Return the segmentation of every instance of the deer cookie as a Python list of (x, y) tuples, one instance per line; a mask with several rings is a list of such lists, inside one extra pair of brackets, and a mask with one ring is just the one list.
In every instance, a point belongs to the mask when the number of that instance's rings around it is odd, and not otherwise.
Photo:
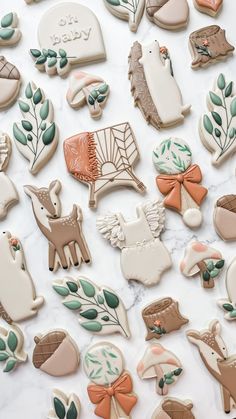
[(169, 386), (175, 383), (178, 379), (183, 370), (180, 362), (176, 356), (171, 352), (165, 349), (162, 345), (158, 344), (151, 344), (146, 350), (144, 354), (137, 367), (138, 376), (142, 379), (151, 379), (156, 378), (156, 391), (160, 396), (167, 395), (169, 390)]
[(193, 0), (194, 5), (196, 8), (198, 10), (203, 13), (207, 14), (213, 17), (216, 17), (218, 13), (219, 13), (223, 6), (223, 0)]
[(87, 388), (88, 395), (92, 403), (96, 405), (95, 414), (104, 419), (131, 419), (130, 413), (137, 402), (137, 397), (133, 392), (133, 386), (132, 379), (129, 373), (124, 370), (124, 361), (123, 356), (119, 349), (113, 344), (106, 342), (102, 342), (91, 346), (85, 354), (84, 359), (84, 369), (91, 382)]
[(236, 355), (228, 356), (227, 349), (225, 344), (221, 336), (221, 327), (218, 320), (213, 320), (210, 324), (208, 329), (198, 332), (200, 331), (191, 330), (187, 331), (187, 337), (190, 342), (197, 346), (202, 360), (206, 367), (212, 375), (219, 383), (222, 389), (223, 403), (223, 408), (226, 413), (230, 413), (232, 407), (236, 405), (236, 389), (235, 385), (236, 375)]
[(7, 134), (0, 131), (0, 220), (6, 217), (8, 211), (13, 205), (17, 203), (19, 199), (18, 194), (14, 185), (10, 179), (5, 172), (7, 168), (10, 158), (12, 149), (11, 144), (11, 140)]
[(126, 186), (131, 187), (143, 194), (146, 188), (142, 182), (134, 175), (133, 167), (139, 158), (139, 152), (135, 137), (129, 123), (127, 122), (93, 132), (84, 132), (73, 136), (65, 140), (64, 145), (64, 155), (68, 171), (78, 180), (89, 185), (89, 208), (96, 208), (99, 196), (107, 191), (116, 187)]
[(20, 88), (21, 84), (21, 78), (20, 74), (18, 70), (14, 65), (7, 61), (7, 60), (4, 56), (0, 56), (0, 110), (8, 107), (14, 103), (19, 93)]
[(121, 19), (126, 20), (129, 22), (129, 27), (131, 31), (136, 32), (138, 28), (140, 22), (143, 15), (145, 4), (145, 0), (104, 0), (105, 5), (110, 12), (115, 16)]
[(134, 97), (134, 104), (139, 107), (148, 124), (152, 125), (157, 129), (172, 126), (184, 121), (184, 115), (190, 111), (190, 105), (183, 105), (182, 96), (179, 88), (174, 78), (171, 60), (168, 51), (166, 47), (160, 47), (157, 41), (147, 45), (142, 45), (136, 41), (133, 45), (129, 57), (129, 77), (131, 81), (131, 91)]
[(0, 287), (0, 316), (9, 323), (21, 321), (35, 316), (42, 305), (44, 301), (43, 297), (37, 297), (32, 279), (26, 265), (23, 248), (19, 240), (11, 235), (9, 232), (4, 232), (0, 234), (0, 256), (1, 264)]
[(146, 0), (146, 10), (148, 18), (154, 23), (160, 27), (170, 30), (177, 30), (186, 27), (188, 22), (189, 16), (189, 8), (187, 0)]
[(0, 326), (0, 362), (5, 362), (3, 372), (9, 373), (17, 368), (21, 363), (25, 363), (27, 360), (27, 355), (23, 349), (24, 343), (24, 336), (22, 332), (18, 326), (12, 324), (10, 329), (6, 329)]
[(155, 167), (160, 174), (160, 175), (156, 177), (156, 183), (158, 188), (162, 194), (166, 195), (164, 202), (165, 207), (176, 211), (182, 215), (184, 223), (191, 228), (195, 228), (200, 226), (203, 218), (200, 210), (200, 206), (204, 200), (208, 192), (208, 190), (200, 184), (202, 180), (202, 175), (200, 167), (196, 164), (192, 164), (192, 153), (187, 143), (181, 139), (175, 138), (173, 137), (161, 142), (159, 146), (153, 151), (153, 160)]
[(218, 304), (225, 312), (225, 316), (224, 314), (225, 319), (231, 321), (236, 320), (236, 279), (235, 281), (236, 275), (236, 258), (234, 258), (229, 266), (226, 274), (226, 278), (225, 282), (228, 295), (228, 299), (222, 299), (218, 300)]
[(217, 233), (223, 240), (228, 241), (232, 241), (236, 240), (236, 223), (235, 225), (236, 217), (236, 195), (233, 194), (229, 195), (224, 195), (218, 199), (215, 205), (213, 218), (214, 224), (215, 229)]
[(78, 268), (82, 262), (90, 263), (91, 257), (84, 237), (82, 231), (82, 211), (80, 207), (74, 204), (71, 213), (67, 216), (61, 216), (61, 204), (58, 195), (61, 189), (61, 182), (57, 180), (50, 183), (49, 187), (38, 188), (30, 185), (24, 186), (25, 193), (31, 198), (34, 215), (39, 228), (47, 239), (49, 244), (49, 271), (56, 271), (60, 267), (67, 269), (72, 265)]
[(78, 397), (76, 394), (72, 393), (68, 395), (58, 389), (54, 389), (53, 391), (52, 400), (53, 407), (52, 408), (49, 412), (47, 419), (79, 419), (80, 415), (80, 402)]
[(0, 46), (10, 46), (14, 45), (18, 43), (21, 37), (21, 32), (19, 28), (18, 30), (18, 17), (16, 13), (14, 12), (10, 12), (2, 17), (0, 20)]
[(195, 417), (192, 412), (193, 405), (191, 401), (189, 400), (184, 400), (184, 401), (174, 398), (164, 398), (164, 399), (160, 404), (153, 414), (151, 419), (195, 419)]
[(128, 280), (135, 280), (141, 282), (147, 286), (153, 286), (159, 282), (164, 271), (171, 267), (172, 263), (171, 258), (166, 248), (160, 239), (160, 234), (164, 228), (165, 218), (165, 210), (161, 201), (156, 200), (139, 205), (136, 209), (137, 216), (134, 220), (127, 222), (121, 213), (111, 214), (98, 217), (97, 222), (97, 227), (99, 231), (105, 239), (109, 240), (112, 246), (120, 248), (121, 252), (121, 267), (124, 277)]

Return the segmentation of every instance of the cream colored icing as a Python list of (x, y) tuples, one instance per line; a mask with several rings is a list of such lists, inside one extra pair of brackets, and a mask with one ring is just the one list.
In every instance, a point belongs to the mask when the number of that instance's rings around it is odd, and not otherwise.
[(19, 80), (0, 78), (0, 109), (3, 108), (7, 107), (12, 103), (13, 103), (18, 95), (20, 89), (21, 81)]
[(77, 348), (68, 335), (60, 345), (51, 357), (40, 366), (40, 369), (48, 374), (56, 377), (68, 375), (74, 372), (78, 369), (79, 361), (79, 356)]
[(236, 213), (230, 211), (224, 208), (220, 207), (216, 207), (214, 211), (214, 226), (216, 230), (216, 231), (223, 240), (228, 241), (232, 240), (236, 240)]
[(169, 0), (155, 13), (153, 19), (156, 24), (167, 29), (177, 29), (186, 26), (188, 21), (189, 15), (189, 8), (187, 0)]

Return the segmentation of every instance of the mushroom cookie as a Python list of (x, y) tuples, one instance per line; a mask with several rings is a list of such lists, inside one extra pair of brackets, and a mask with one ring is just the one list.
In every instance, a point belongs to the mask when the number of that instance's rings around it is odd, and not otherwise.
[(223, 4), (223, 0), (193, 0), (194, 5), (196, 8), (198, 10), (203, 13), (205, 13), (213, 17), (214, 17), (219, 13), (222, 8)]
[(153, 286), (159, 282), (164, 271), (171, 267), (172, 263), (170, 255), (166, 248), (160, 239), (160, 234), (164, 228), (165, 218), (165, 210), (161, 201), (156, 200), (138, 206), (136, 210), (137, 216), (135, 220), (127, 222), (120, 213), (104, 215), (97, 218), (97, 227), (99, 231), (105, 239), (109, 240), (112, 246), (120, 248), (121, 252), (121, 267), (124, 277), (128, 280), (135, 280), (141, 282), (147, 286)]
[(80, 71), (74, 72), (70, 78), (69, 87), (66, 98), (68, 103), (71, 107), (76, 109), (82, 107), (87, 104), (92, 118), (97, 119), (101, 117), (109, 95), (110, 89), (107, 83), (100, 77), (96, 76)]
[(148, 18), (154, 23), (159, 26), (165, 29), (172, 30), (177, 30), (186, 27), (188, 22), (189, 16), (189, 8), (187, 0), (146, 0), (146, 10)]
[(15, 325), (11, 325), (11, 329), (6, 329), (0, 326), (0, 363), (4, 363), (4, 367), (3, 372), (7, 373), (13, 371), (20, 364), (26, 362), (27, 358), (27, 354), (23, 351), (24, 341), (24, 336), (20, 328)]
[(156, 177), (156, 184), (161, 193), (165, 195), (164, 203), (165, 207), (177, 211), (183, 218), (184, 223), (191, 228), (195, 228), (200, 226), (202, 222), (202, 214), (200, 210), (200, 206), (206, 197), (208, 190), (200, 184), (202, 180), (202, 175), (200, 167), (196, 164), (192, 164), (192, 153), (187, 143), (181, 139), (175, 138), (170, 138), (161, 142), (159, 146), (153, 151), (153, 162), (160, 175)]
[(54, 281), (53, 288), (57, 293), (63, 297), (63, 305), (72, 311), (77, 311), (79, 323), (84, 329), (92, 333), (101, 335), (108, 334), (119, 333), (128, 339), (130, 336), (130, 332), (128, 323), (126, 310), (122, 301), (115, 291), (105, 286), (98, 286), (88, 278), (82, 277), (75, 279), (67, 277), (61, 280)]
[(217, 78), (211, 91), (209, 91), (207, 98), (207, 104), (208, 112), (201, 116), (199, 127), (200, 138), (203, 144), (212, 154), (212, 164), (218, 166), (234, 154), (236, 150), (236, 97), (233, 86), (234, 85), (233, 81), (227, 81), (224, 75), (220, 74)]
[(192, 68), (196, 69), (200, 67), (205, 67), (216, 62), (224, 60), (233, 53), (235, 47), (228, 43), (225, 34), (225, 30), (220, 28), (218, 25), (212, 25), (200, 29), (190, 34), (189, 41), (189, 46), (191, 54), (193, 59), (192, 64)]
[(12, 147), (11, 146), (11, 140), (7, 134), (0, 131), (0, 220), (5, 218), (10, 207), (17, 203), (19, 199), (18, 194), (14, 185), (6, 173), (5, 174), (10, 159)]
[(142, 358), (137, 367), (138, 376), (142, 379), (151, 379), (156, 378), (156, 392), (160, 395), (167, 395), (169, 390), (169, 386), (173, 384), (177, 381), (183, 370), (180, 362), (178, 358), (171, 352), (165, 349), (162, 345), (158, 344), (151, 344), (146, 350)]
[(151, 419), (195, 419), (195, 417), (192, 412), (193, 405), (191, 401), (187, 400), (183, 401), (175, 398), (164, 398), (164, 399), (160, 404), (153, 414)]
[(226, 280), (225, 282), (228, 295), (228, 299), (220, 299), (218, 302), (219, 307), (221, 307), (225, 312), (225, 319), (231, 321), (236, 320), (236, 259), (235, 257), (228, 268), (226, 275)]
[(63, 330), (54, 330), (47, 333), (40, 335), (35, 336), (34, 340), (35, 342), (35, 346), (32, 360), (34, 367), (52, 376), (59, 377), (68, 375), (77, 371), (79, 364), (80, 359), (78, 347), (67, 332)]
[(49, 413), (47, 417), (47, 419), (79, 419), (80, 415), (80, 403), (79, 399), (77, 395), (73, 393), (69, 395), (67, 395), (60, 390), (56, 389), (53, 390), (52, 403), (53, 406)]
[(182, 96), (179, 88), (174, 78), (171, 60), (168, 51), (166, 47), (160, 47), (157, 41), (147, 45), (142, 45), (136, 41), (133, 45), (129, 57), (129, 77), (131, 81), (131, 91), (134, 97), (134, 104), (139, 107), (148, 124), (152, 125), (157, 129), (172, 126), (184, 121), (184, 117), (190, 110), (191, 105), (183, 105)]
[(37, 49), (30, 49), (31, 57), (35, 60), (35, 65), (38, 70), (43, 71), (50, 75), (54, 75), (65, 76), (70, 70), (72, 65), (78, 64), (83, 65), (94, 62), (100, 61), (106, 59), (106, 54), (100, 25), (96, 16), (90, 9), (78, 3), (68, 2), (64, 2), (56, 5), (46, 11), (39, 24), (38, 31), (38, 39), (41, 50)]
[(184, 257), (180, 264), (180, 269), (183, 274), (187, 277), (192, 277), (200, 274), (203, 288), (209, 289), (215, 287), (215, 278), (218, 277), (225, 263), (221, 253), (215, 249), (208, 246), (200, 242), (192, 242), (186, 248)]
[(217, 233), (223, 240), (228, 241), (232, 241), (236, 240), (236, 195), (233, 194), (229, 195), (225, 195), (219, 198), (216, 203), (214, 211), (214, 226)]
[(173, 331), (179, 330), (182, 326), (189, 322), (188, 318), (184, 318), (181, 314), (179, 310), (179, 304), (171, 298), (167, 297), (155, 301), (145, 307), (142, 311), (142, 316), (145, 323), (147, 329), (147, 333), (146, 340), (155, 339), (153, 338), (160, 339), (164, 335), (169, 333)]
[(18, 95), (20, 89), (21, 81), (21, 77), (19, 72), (17, 68), (12, 64), (8, 62), (4, 56), (0, 56), (0, 110), (9, 106), (14, 103)]
[(10, 46), (18, 43), (21, 37), (21, 32), (19, 28), (18, 30), (18, 17), (16, 13), (12, 12), (11, 12), (3, 16), (0, 20), (0, 46)]
[(84, 359), (84, 369), (91, 382), (87, 387), (88, 395), (92, 403), (96, 405), (94, 413), (98, 416), (104, 419), (131, 419), (130, 413), (137, 402), (137, 398), (133, 391), (133, 386), (132, 379), (129, 373), (124, 370), (124, 361), (121, 351), (114, 345), (107, 342), (102, 342), (91, 346), (85, 354)]
[(4, 232), (0, 234), (0, 256), (1, 264), (0, 287), (0, 316), (10, 324), (13, 322), (18, 322), (35, 316), (42, 305), (44, 301), (43, 297), (37, 297), (30, 273), (27, 270), (23, 249), (19, 240), (11, 235), (9, 232)]
[(19, 99), (18, 104), (23, 117), (23, 119), (18, 123), (14, 123), (13, 128), (13, 132), (16, 146), (19, 151), (29, 162), (29, 170), (33, 175), (37, 174), (53, 155), (57, 147), (59, 134), (58, 129), (54, 121), (54, 117), (53, 106), (50, 100), (46, 99), (43, 90), (35, 85), (33, 82), (29, 82), (25, 90), (25, 97)]
[(129, 27), (131, 31), (136, 32), (138, 28), (140, 22), (143, 15), (144, 10), (145, 6), (145, 0), (104, 0), (104, 2), (108, 10), (115, 16), (121, 19), (126, 20), (129, 22)]

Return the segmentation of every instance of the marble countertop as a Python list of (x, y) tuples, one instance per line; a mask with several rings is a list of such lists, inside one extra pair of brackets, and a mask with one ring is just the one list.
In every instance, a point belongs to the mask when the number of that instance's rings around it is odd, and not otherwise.
[[(0, 15), (9, 12), (9, 8), (18, 14), (23, 35), (21, 42), (16, 47), (0, 49), (2, 53), (21, 70), (24, 87), (28, 81), (32, 80), (42, 87), (54, 104), (55, 118), (60, 130), (60, 143), (55, 155), (47, 166), (35, 177), (28, 173), (26, 160), (19, 154), (14, 145), (8, 173), (19, 191), (20, 203), (11, 209), (6, 220), (1, 222), (1, 230), (8, 230), (22, 240), (29, 270), (34, 280), (38, 295), (44, 295), (46, 303), (35, 318), (20, 324), (25, 336), (25, 347), (30, 359), (12, 374), (0, 374), (0, 419), (46, 419), (50, 407), (53, 388), (58, 388), (67, 393), (74, 392), (79, 396), (82, 406), (81, 419), (90, 419), (94, 417), (94, 407), (89, 402), (86, 389), (88, 381), (81, 364), (77, 374), (63, 378), (54, 378), (34, 368), (31, 361), (35, 334), (55, 328), (65, 328), (79, 345), (82, 359), (87, 346), (103, 339), (115, 343), (124, 353), (127, 368), (133, 376), (134, 390), (139, 395), (139, 402), (132, 412), (133, 419), (149, 419), (161, 399), (156, 393), (154, 380), (141, 381), (136, 374), (136, 367), (147, 345), (145, 341), (145, 326), (141, 317), (141, 309), (156, 298), (170, 296), (179, 301), (182, 313), (190, 319), (189, 325), (161, 339), (160, 343), (176, 354), (183, 364), (184, 374), (170, 390), (169, 396), (192, 400), (194, 404), (193, 411), (197, 419), (213, 418), (220, 419), (225, 417), (221, 406), (220, 387), (205, 368), (195, 347), (186, 340), (185, 331), (189, 328), (204, 329), (212, 319), (218, 318), (222, 325), (222, 334), (227, 344), (230, 354), (236, 353), (235, 323), (228, 323), (223, 317), (223, 313), (216, 303), (217, 299), (226, 296), (224, 273), (216, 282), (216, 288), (208, 291), (202, 288), (199, 280), (184, 278), (179, 271), (179, 264), (186, 246), (190, 240), (197, 239), (211, 245), (222, 252), (228, 265), (235, 256), (235, 243), (224, 243), (217, 235), (213, 227), (212, 216), (215, 200), (223, 194), (236, 192), (235, 166), (236, 158), (231, 158), (218, 169), (212, 167), (210, 155), (200, 142), (198, 131), (198, 119), (206, 107), (206, 95), (219, 73), (223, 72), (228, 80), (235, 79), (236, 57), (195, 72), (191, 68), (191, 57), (188, 47), (188, 35), (197, 28), (216, 23), (226, 29), (229, 41), (234, 44), (236, 37), (236, 27), (235, 23), (236, 3), (231, 0), (225, 0), (223, 9), (218, 18), (214, 19), (195, 10), (190, 0), (190, 22), (185, 30), (173, 33), (156, 27), (144, 17), (136, 34), (129, 32), (128, 24), (111, 15), (104, 6), (102, 0), (80, 0), (81, 4), (88, 6), (95, 12), (101, 22), (107, 53), (107, 62), (84, 66), (83, 70), (102, 76), (110, 84), (111, 93), (101, 120), (93, 122), (86, 107), (78, 111), (70, 109), (65, 99), (69, 79), (51, 78), (36, 70), (28, 53), (29, 48), (38, 48), (36, 30), (41, 15), (59, 0), (45, 0), (28, 7), (23, 0), (11, 0), (11, 2), (1, 2)], [(128, 283), (122, 276), (120, 268), (120, 252), (100, 237), (96, 229), (96, 215), (111, 211), (121, 211), (127, 218), (135, 217), (135, 208), (138, 203), (160, 196), (155, 184), (156, 173), (152, 163), (152, 150), (161, 140), (172, 136), (180, 137), (188, 142), (193, 151), (193, 163), (200, 164), (203, 174), (203, 185), (209, 189), (209, 194), (202, 207), (204, 221), (200, 229), (193, 231), (187, 228), (179, 215), (166, 210), (166, 230), (161, 236), (173, 258), (173, 267), (164, 274), (159, 285), (149, 289), (135, 282)], [(85, 275), (97, 283), (113, 287), (121, 296), (127, 308), (132, 336), (130, 340), (114, 335), (103, 338), (89, 334), (79, 326), (76, 316), (63, 307), (60, 298), (52, 289), (52, 279), (65, 277), (65, 271), (59, 270), (55, 275), (49, 272), (47, 266), (47, 242), (37, 227), (32, 212), (30, 201), (21, 187), (26, 184), (46, 186), (54, 179), (60, 179), (63, 186), (61, 197), (64, 215), (70, 211), (74, 202), (82, 206), (84, 217), (83, 228), (92, 254), (93, 262), (91, 266), (82, 266), (80, 270), (71, 269), (66, 276)], [(111, 192), (102, 198), (96, 212), (87, 209), (88, 189), (67, 174), (63, 156), (62, 143), (65, 138), (82, 131), (90, 131), (126, 121), (130, 122), (136, 136), (142, 160), (136, 166), (136, 173), (147, 186), (147, 194), (143, 197), (133, 190), (124, 189)], [(182, 125), (159, 132), (146, 124), (139, 110), (134, 107), (127, 75), (128, 71), (127, 58), (133, 41), (147, 42), (156, 39), (169, 48), (173, 64), (175, 77), (183, 93), (184, 103), (192, 103), (192, 110)], [(8, 110), (0, 113), (0, 129), (12, 135), (12, 123), (20, 119), (20, 113), (16, 104)], [(235, 418), (235, 410), (228, 415), (229, 419)]]

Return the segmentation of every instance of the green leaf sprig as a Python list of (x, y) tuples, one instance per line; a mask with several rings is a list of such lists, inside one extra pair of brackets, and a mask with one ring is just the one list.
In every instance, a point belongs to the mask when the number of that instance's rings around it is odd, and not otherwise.
[(57, 418), (60, 419), (78, 419), (79, 411), (78, 413), (77, 408), (75, 403), (73, 400), (69, 400), (69, 403), (66, 403), (66, 400), (63, 400), (58, 397), (55, 396), (53, 399), (53, 404), (55, 413)]
[(18, 363), (22, 362), (17, 356), (15, 352), (16, 352), (17, 349), (19, 344), (17, 336), (14, 332), (13, 330), (10, 330), (7, 336), (0, 334), (0, 362), (5, 362), (5, 364), (3, 372), (9, 372), (13, 370), (16, 366)]
[(136, 18), (136, 14), (139, 4), (140, 0), (106, 0), (108, 4), (109, 4), (112, 6), (118, 6), (123, 7), (123, 8), (131, 13), (133, 17), (133, 22), (135, 22)]
[(105, 83), (93, 89), (90, 93), (88, 97), (88, 100), (89, 104), (95, 108), (96, 106), (97, 105), (102, 103), (106, 100), (107, 96), (109, 93), (109, 86)]
[(11, 12), (4, 16), (3, 17), (0, 22), (0, 39), (7, 41), (11, 39), (14, 35), (15, 34), (15, 30), (12, 26), (14, 17), (14, 14)]
[(57, 69), (60, 71), (61, 70), (65, 69), (69, 62), (69, 59), (75, 58), (77, 57), (69, 57), (64, 49), (59, 49), (59, 51), (58, 52), (54, 50), (50, 49), (42, 49), (42, 51), (38, 49), (30, 49), (30, 53), (32, 57), (35, 61), (35, 65), (38, 66), (43, 66), (48, 65), (46, 66), (50, 69), (55, 69), (55, 73), (58, 72)]

